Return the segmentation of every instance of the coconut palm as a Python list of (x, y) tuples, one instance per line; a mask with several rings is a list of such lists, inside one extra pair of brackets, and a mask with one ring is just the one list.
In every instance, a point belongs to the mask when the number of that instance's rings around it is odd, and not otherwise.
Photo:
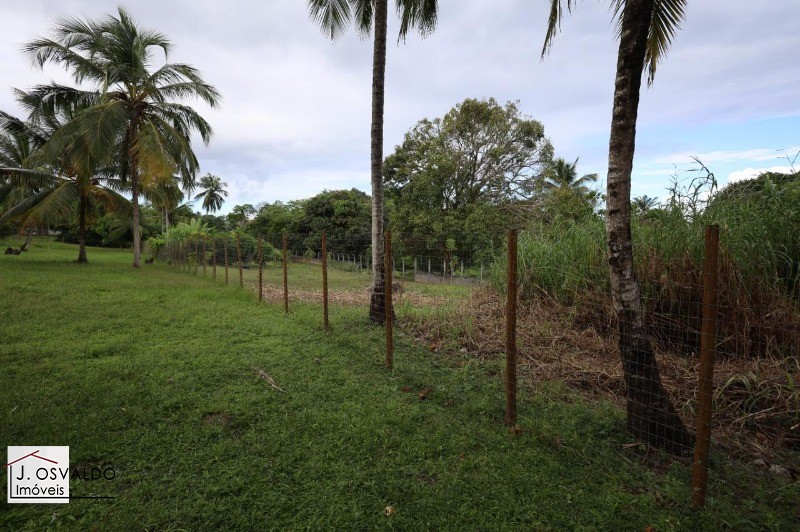
[(594, 173), (584, 175), (579, 178), (577, 172), (578, 157), (571, 165), (563, 158), (556, 158), (549, 164), (545, 168), (542, 174), (542, 183), (545, 189), (569, 189), (588, 196), (592, 191), (587, 187), (588, 183), (595, 183), (598, 179), (598, 175)]
[(186, 196), (180, 187), (177, 179), (163, 179), (152, 183), (144, 189), (143, 194), (146, 198), (159, 213), (161, 218), (162, 233), (166, 233), (169, 231), (170, 221), (175, 221), (176, 216), (183, 214), (191, 214), (191, 210), (189, 207), (189, 202), (183, 202)]
[[(5, 172), (0, 172), (0, 215), (22, 198), (37, 191), (35, 182), (23, 173), (9, 171), (13, 169), (31, 169), (33, 153), (45, 140), (39, 140), (32, 134), (35, 130), (32, 126), (15, 117), (0, 111), (0, 168), (5, 168)], [(27, 234), (25, 242), (21, 247), (21, 251), (27, 251), (32, 237), (32, 227), (29, 223), (25, 228)]]
[(224, 198), (228, 196), (228, 192), (225, 189), (227, 183), (222, 181), (220, 177), (208, 173), (200, 179), (199, 188), (203, 191), (195, 196), (196, 200), (202, 198), (202, 206), (207, 214), (218, 211), (224, 202)]
[[(0, 167), (0, 173), (13, 190), (9, 195), (9, 207), (0, 218), (0, 222), (10, 219), (19, 219), (23, 225), (39, 224), (73, 218), (75, 203), (78, 208), (79, 244), (78, 263), (88, 263), (85, 238), (88, 212), (92, 206), (102, 204), (109, 210), (124, 210), (128, 201), (108, 185), (121, 186), (114, 176), (114, 171), (96, 158), (85, 138), (73, 137), (64, 145), (55, 140), (58, 132), (65, 122), (70, 120), (75, 109), (66, 107), (44, 117), (36, 112), (38, 99), (35, 94), (17, 93), (23, 106), (34, 106), (31, 115), (40, 117), (31, 122), (25, 122), (3, 114), (2, 129), (5, 137), (11, 133), (19, 139), (27, 138), (28, 154), (24, 160), (17, 161), (20, 165)], [(4, 158), (3, 162), (15, 162)]]
[[(648, 82), (652, 84), (658, 63), (666, 54), (685, 13), (687, 0), (610, 0), (617, 26), (619, 43), (610, 138), (606, 201), (607, 205), (606, 229), (609, 246), (609, 269), (612, 293), (619, 329), (619, 346), (625, 374), (627, 397), (627, 428), (637, 438), (676, 453), (686, 452), (691, 446), (691, 436), (674, 407), (662, 383), (652, 347), (646, 332), (640, 287), (634, 270), (631, 231), (631, 177), (635, 145), (635, 133), (643, 73), (647, 70)], [(578, 0), (551, 0), (549, 21), (542, 52), (543, 56), (547, 53), (560, 26), (565, 6), (568, 12), (577, 5)]]
[(632, 201), (632, 209), (636, 214), (643, 215), (647, 213), (658, 206), (659, 203), (657, 198), (650, 197), (646, 195), (635, 197)]
[[(372, 226), (371, 237), (373, 283), (369, 318), (374, 322), (383, 323), (385, 316), (383, 309), (384, 268), (383, 220), (384, 216), (382, 164), (383, 154), (384, 84), (385, 80), (388, 0), (308, 0), (309, 14), (328, 37), (334, 40), (344, 32), (352, 21), (361, 36), (367, 36), (372, 32), (374, 23), (373, 59), (371, 149)], [(396, 11), (401, 20), (398, 39), (402, 40), (415, 28), (423, 37), (434, 30), (438, 15), (438, 0), (395, 0)]]
[[(192, 187), (199, 166), (191, 145), (190, 134), (197, 131), (204, 143), (208, 144), (213, 129), (193, 108), (173, 100), (198, 98), (215, 107), (221, 98), (215, 88), (204, 82), (196, 69), (186, 64), (168, 63), (154, 69), (154, 63), (158, 56), (168, 60), (172, 44), (165, 35), (139, 26), (123, 8), (118, 8), (118, 15), (95, 20), (62, 19), (55, 24), (53, 38), (39, 38), (22, 47), (41, 68), (49, 62), (63, 66), (70, 72), (77, 83), (94, 84), (100, 100), (81, 112), (65, 131), (65, 135), (79, 134), (84, 136), (98, 154), (117, 157), (119, 177), (129, 185), (132, 198), (133, 267), (140, 266), (141, 242), (139, 227), (139, 195), (144, 185), (153, 180), (166, 179), (177, 174), (186, 188)], [(79, 99), (93, 92), (75, 90), (64, 92), (54, 85), (50, 100)]]

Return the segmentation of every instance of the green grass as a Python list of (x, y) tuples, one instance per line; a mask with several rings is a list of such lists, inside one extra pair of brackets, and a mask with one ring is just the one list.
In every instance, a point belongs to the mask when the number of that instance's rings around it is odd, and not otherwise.
[[(89, 249), (89, 266), (75, 265), (76, 248), (37, 239), (28, 254), (0, 257), (0, 367), (2, 371), (0, 445), (69, 445), (72, 464), (113, 463), (117, 476), (109, 482), (72, 481), (72, 495), (114, 495), (114, 500), (76, 500), (64, 505), (0, 505), (0, 526), (11, 529), (205, 530), (266, 529), (587, 529), (640, 530), (649, 525), (657, 529), (792, 528), (798, 524), (800, 491), (782, 480), (715, 456), (706, 510), (689, 510), (688, 464), (659, 458), (659, 469), (647, 466), (639, 448), (628, 448), (621, 413), (609, 404), (588, 404), (557, 384), (534, 391), (523, 386), (520, 396), (520, 435), (514, 436), (502, 425), (501, 363), (436, 356), (399, 336), (393, 372), (383, 368), (383, 332), (366, 324), (364, 308), (337, 307), (329, 335), (321, 331), (319, 307), (296, 303), (287, 317), (275, 303), (257, 304), (252, 293), (158, 264), (132, 271), (129, 252)], [(253, 365), (271, 375), (286, 393), (278, 392), (253, 373)], [(434, 387), (425, 401), (418, 398), (420, 388)], [(383, 514), (387, 505), (397, 509), (391, 517)]]
[[(368, 294), (371, 283), (371, 272), (365, 269), (361, 271), (349, 271), (338, 266), (328, 265), (328, 285), (330, 291)], [(395, 283), (402, 283), (404, 292), (429, 297), (444, 297), (462, 299), (466, 298), (474, 286), (443, 283), (426, 283), (400, 279), (399, 272), (395, 272)], [(296, 290), (322, 292), (321, 280), (321, 265), (316, 263), (296, 262), (289, 262), (287, 269), (289, 291)], [(280, 262), (268, 262), (263, 270), (263, 281), (265, 285), (282, 286), (283, 272)], [(253, 286), (257, 284), (257, 261), (243, 270), (243, 281)], [(229, 284), (238, 285), (238, 267), (233, 265), (229, 267)], [(224, 283), (225, 275), (224, 266), (217, 266), (217, 280)], [(212, 267), (207, 264), (205, 276), (212, 277)], [(197, 275), (203, 275), (203, 269), (201, 264), (197, 269)]]

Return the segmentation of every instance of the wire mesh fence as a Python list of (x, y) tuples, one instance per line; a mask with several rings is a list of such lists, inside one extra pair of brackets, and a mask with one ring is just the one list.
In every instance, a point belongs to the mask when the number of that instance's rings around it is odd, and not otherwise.
[(240, 231), (167, 242), (157, 256), (181, 270), (253, 291), (256, 299), (279, 304), (290, 314), (294, 304), (319, 306), (320, 325), (326, 330), (337, 327), (349, 314), (337, 315), (338, 309), (361, 307), (376, 321), (387, 324), (386, 364), (391, 367), (395, 358), (393, 333), (411, 337), (434, 352), (456, 350), (467, 356), (504, 358), (505, 422), (517, 431), (517, 373), (524, 382), (562, 381), (578, 392), (625, 404), (627, 428), (636, 440), (678, 455), (691, 456), (693, 505), (702, 506), (709, 483), (710, 456), (715, 449), (743, 456), (772, 456), (800, 447), (800, 285), (795, 269), (760, 272), (757, 278), (737, 264), (727, 245), (724, 228), (708, 226), (705, 237), (675, 250), (669, 236), (652, 225), (649, 237), (610, 276), (603, 236), (565, 231), (558, 242), (549, 241), (534, 229), (511, 233), (493, 249), (477, 251), (467, 243), (407, 238), (387, 233), (373, 251), (371, 236), (316, 233), (251, 235)]

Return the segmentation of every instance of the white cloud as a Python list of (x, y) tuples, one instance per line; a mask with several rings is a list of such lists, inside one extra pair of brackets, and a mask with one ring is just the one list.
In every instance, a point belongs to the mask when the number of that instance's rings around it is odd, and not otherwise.
[(766, 168), (756, 168), (750, 167), (732, 172), (728, 175), (728, 181), (729, 183), (753, 178), (765, 172), (786, 173), (792, 173), (792, 166), (773, 166)]
[[(309, 196), (323, 188), (350, 187), (368, 189), (372, 43), (349, 32), (332, 45), (308, 19), (305, 0), (244, 1), (233, 4), (207, 0), (138, 0), (127, 5), (137, 21), (170, 35), (175, 46), (171, 60), (191, 63), (224, 94), (219, 111), (197, 106), (217, 131), (209, 149), (197, 147), (202, 169), (222, 176), (230, 185), (231, 194), (224, 210), (243, 200), (252, 203)], [(495, 97), (498, 101), (521, 100), (523, 111), (541, 121), (557, 152), (567, 158), (581, 157), (581, 171), (605, 174), (617, 47), (606, 2), (584, 2), (565, 20), (551, 52), (542, 62), (539, 57), (547, 19), (547, 2), (466, 0), (455, 2), (442, 0), (439, 28), (425, 40), (410, 35), (406, 44), (397, 45), (392, 36), (388, 48), (384, 151), (388, 154), (412, 125), (421, 118), (439, 116), (466, 97)], [(659, 175), (670, 176), (674, 164), (687, 165), (695, 154), (722, 175), (778, 159), (782, 155), (770, 148), (717, 151), (718, 144), (665, 142), (659, 127), (690, 134), (698, 127), (789, 117), (800, 123), (800, 103), (795, 92), (800, 83), (800, 66), (789, 59), (789, 51), (800, 49), (800, 34), (791, 13), (797, 1), (745, 2), (705, 0), (688, 3), (687, 20), (659, 71), (654, 87), (643, 92), (638, 129), (637, 172), (653, 180), (642, 184), (643, 190), (656, 190)], [(0, 3), (0, 17), (5, 23), (0, 39), (0, 109), (18, 112), (8, 89), (68, 78), (57, 68), (35, 71), (19, 52), (20, 43), (47, 32), (57, 18), (69, 14), (93, 18), (115, 10), (119, 0), (32, 0)], [(734, 147), (771, 145), (754, 135)], [(786, 134), (774, 147), (798, 143)], [(389, 32), (396, 36), (397, 22), (393, 13)]]
[[(730, 163), (744, 161), (773, 161), (779, 159), (784, 159), (784, 150), (780, 150), (765, 148), (754, 149), (735, 151), (714, 151), (702, 153), (697, 153), (687, 152), (665, 155), (654, 158), (650, 161), (653, 164), (673, 164), (692, 163), (694, 156), (707, 165), (715, 163)], [(785, 153), (796, 153), (800, 148), (796, 146), (785, 149)]]

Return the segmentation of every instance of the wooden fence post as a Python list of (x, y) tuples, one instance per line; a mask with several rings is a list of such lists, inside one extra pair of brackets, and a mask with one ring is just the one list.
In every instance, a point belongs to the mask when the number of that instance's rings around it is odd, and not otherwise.
[(259, 301), (263, 301), (263, 254), (262, 239), (263, 238), (259, 237), (258, 242), (258, 260), (259, 264), (258, 271), (258, 297)]
[(229, 282), (229, 271), (228, 248), (228, 240), (227, 235), (223, 242), (224, 248), (224, 256), (225, 278), (225, 284), (227, 285)]
[(212, 250), (211, 254), (212, 266), (212, 277), (216, 282), (217, 275), (216, 252), (216, 238), (212, 238)]
[(515, 425), (517, 417), (517, 390), (516, 367), (517, 362), (516, 335), (517, 277), (517, 229), (510, 229), (508, 233), (507, 303), (506, 312), (506, 349), (505, 372), (505, 385), (506, 407), (505, 423), (510, 426)]
[(203, 275), (205, 276), (207, 273), (206, 247), (206, 240), (205, 236), (203, 236), (202, 241), (202, 257)]
[(327, 232), (322, 231), (321, 239), (322, 259), (322, 277), (323, 299), (323, 325), (326, 332), (329, 330), (328, 297), (328, 288), (327, 265), (326, 233)]
[(712, 411), (713, 385), (713, 374), (716, 346), (717, 302), (718, 290), (718, 269), (719, 225), (708, 225), (706, 229), (705, 250), (703, 278), (703, 292), (699, 386), (696, 445), (692, 467), (692, 508), (700, 508), (704, 505), (707, 489)]
[(384, 302), (385, 318), (386, 348), (386, 364), (389, 369), (393, 369), (393, 326), (392, 319), (393, 315), (392, 308), (392, 263), (391, 240), (391, 232), (386, 231), (385, 236), (384, 261), (385, 291), (385, 304)]
[(288, 260), (287, 261), (288, 253), (287, 251), (288, 247), (288, 236), (286, 232), (284, 232), (283, 237), (283, 279), (284, 301), (284, 310), (287, 315), (289, 311), (288, 286), (288, 272), (287, 274)]
[(239, 277), (240, 287), (243, 287), (243, 269), (242, 264), (241, 243), (241, 239), (238, 230), (236, 234), (237, 248), (237, 255), (238, 263)]

